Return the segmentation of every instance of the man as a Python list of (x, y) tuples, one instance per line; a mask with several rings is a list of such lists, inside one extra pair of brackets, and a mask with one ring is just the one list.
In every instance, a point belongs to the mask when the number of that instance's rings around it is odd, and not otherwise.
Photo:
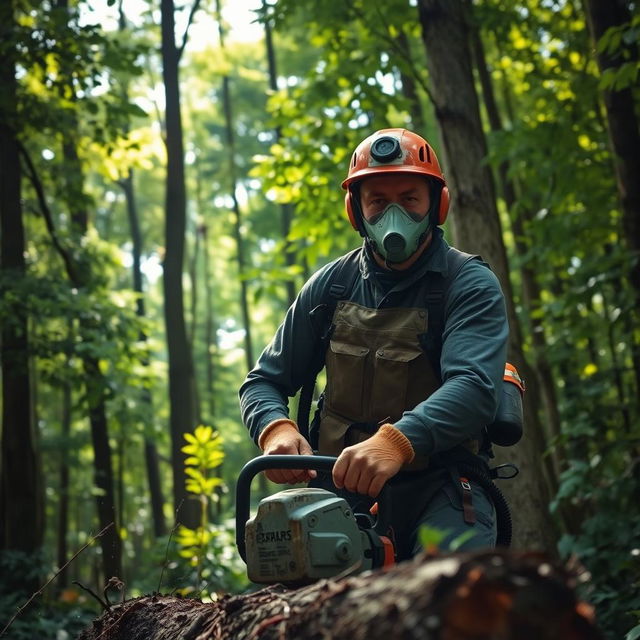
[[(330, 340), (323, 346), (311, 312), (324, 304), (345, 259), (334, 261), (315, 273), (303, 287), (280, 328), (239, 390), (243, 420), (264, 454), (321, 454), (338, 456), (332, 475), (333, 483), (355, 508), (364, 494), (372, 502), (388, 480), (392, 508), (392, 525), (399, 559), (409, 558), (420, 550), (419, 531), (422, 525), (444, 531), (443, 549), (456, 539), (466, 549), (495, 545), (495, 509), (484, 487), (456, 472), (461, 461), (481, 466), (483, 432), (495, 415), (505, 365), (508, 328), (503, 295), (496, 277), (480, 259), (455, 260), (439, 227), (446, 219), (450, 195), (433, 149), (422, 137), (405, 129), (385, 129), (368, 136), (355, 150), (344, 183), (347, 216), (364, 240), (362, 249), (349, 255), (357, 261), (357, 277), (351, 289), (338, 282), (347, 297), (337, 302), (331, 319)], [(295, 395), (305, 382), (316, 353), (324, 348), (327, 385), (311, 429), (312, 446), (289, 416), (287, 398)], [(447, 282), (442, 321), (435, 359), (427, 347), (439, 327), (429, 327), (429, 313), (425, 302), (431, 284)], [(309, 470), (271, 470), (266, 475), (276, 483), (308, 482), (331, 489), (332, 483)]]

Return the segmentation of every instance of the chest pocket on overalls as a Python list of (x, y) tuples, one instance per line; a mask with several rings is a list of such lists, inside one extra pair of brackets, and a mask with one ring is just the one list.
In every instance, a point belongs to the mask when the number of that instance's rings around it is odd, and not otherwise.
[(370, 350), (368, 347), (332, 339), (326, 357), (326, 366), (329, 373), (327, 377), (326, 402), (336, 412), (344, 416), (361, 415), (364, 409), (365, 379), (365, 371)]
[(375, 415), (388, 416), (392, 422), (400, 418), (404, 410), (411, 408), (427, 396), (416, 399), (413, 405), (409, 404), (409, 396), (416, 396), (412, 392), (413, 383), (419, 375), (420, 364), (419, 359), (425, 357), (421, 349), (417, 345), (413, 348), (406, 347), (402, 348), (389, 346), (380, 348), (375, 351), (373, 382), (371, 392), (371, 412)]
[(326, 357), (327, 377), (327, 386), (324, 411), (343, 418), (347, 423), (360, 422), (378, 422), (382, 420), (398, 421), (404, 411), (412, 408), (427, 397), (438, 386), (428, 361), (420, 345), (419, 336), (426, 331), (427, 315), (424, 310), (401, 308), (373, 310), (350, 302), (340, 302), (336, 309), (333, 334)]

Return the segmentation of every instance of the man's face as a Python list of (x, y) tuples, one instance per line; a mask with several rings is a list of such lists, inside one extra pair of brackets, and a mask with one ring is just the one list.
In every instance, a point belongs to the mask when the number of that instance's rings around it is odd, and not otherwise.
[(423, 219), (429, 210), (430, 202), (430, 195), (428, 183), (424, 177), (417, 175), (395, 173), (369, 177), (362, 181), (360, 190), (361, 206), (364, 218), (369, 222), (374, 223), (377, 215), (384, 211), (385, 207), (391, 203), (400, 204), (411, 216), (417, 222)]

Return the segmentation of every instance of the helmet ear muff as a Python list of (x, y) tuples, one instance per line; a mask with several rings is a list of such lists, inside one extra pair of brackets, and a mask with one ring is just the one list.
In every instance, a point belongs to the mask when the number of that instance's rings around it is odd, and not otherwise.
[(360, 233), (361, 236), (365, 236), (362, 226), (359, 206), (357, 202), (358, 194), (352, 187), (348, 187), (345, 196), (345, 209), (349, 220), (353, 228)]
[(444, 185), (441, 190), (440, 197), (438, 212), (438, 225), (442, 225), (446, 220), (448, 213), (450, 201), (450, 196), (448, 188)]

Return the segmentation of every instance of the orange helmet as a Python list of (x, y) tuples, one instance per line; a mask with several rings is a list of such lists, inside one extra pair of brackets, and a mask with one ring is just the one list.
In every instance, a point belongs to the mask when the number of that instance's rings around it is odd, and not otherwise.
[(360, 230), (359, 220), (355, 212), (354, 195), (350, 186), (369, 176), (390, 173), (417, 174), (432, 178), (442, 185), (439, 202), (436, 223), (443, 224), (447, 216), (449, 204), (449, 192), (436, 155), (427, 141), (417, 134), (406, 129), (395, 128), (379, 130), (361, 142), (352, 155), (347, 177), (342, 183), (342, 188), (346, 189), (345, 204), (348, 217), (354, 229)]

